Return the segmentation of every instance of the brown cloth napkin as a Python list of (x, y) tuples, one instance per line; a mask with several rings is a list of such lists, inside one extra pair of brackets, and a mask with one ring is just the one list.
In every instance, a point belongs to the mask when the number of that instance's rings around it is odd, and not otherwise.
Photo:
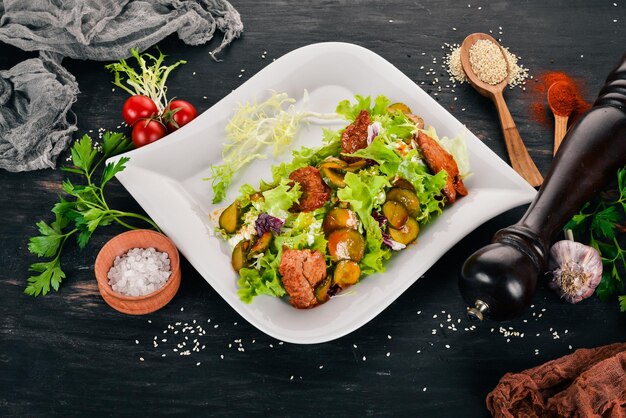
[(580, 349), (571, 354), (519, 373), (507, 373), (486, 399), (487, 407), (494, 417), (518, 418), (533, 417), (626, 417), (626, 343), (618, 343), (592, 349)]

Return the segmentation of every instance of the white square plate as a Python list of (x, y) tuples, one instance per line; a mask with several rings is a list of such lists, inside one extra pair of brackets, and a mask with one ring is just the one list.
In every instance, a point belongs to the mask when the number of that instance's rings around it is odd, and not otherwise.
[[(344, 43), (320, 43), (297, 49), (272, 63), (185, 127), (150, 145), (124, 154), (130, 158), (126, 169), (116, 176), (149, 215), (175, 243), (180, 251), (226, 302), (249, 322), (268, 335), (287, 342), (308, 344), (329, 341), (345, 335), (365, 324), (386, 308), (433, 265), (447, 250), (479, 225), (498, 214), (532, 200), (536, 191), (455, 118), (399, 70), (380, 56), (362, 47)], [(211, 211), (229, 204), (237, 195), (240, 184), (250, 183), (256, 187), (260, 179), (271, 180), (270, 167), (279, 161), (271, 158), (255, 162), (235, 177), (223, 204), (212, 205), (211, 183), (201, 179), (210, 176), (210, 164), (220, 164), (226, 125), (238, 103), (268, 98), (270, 90), (288, 93), (293, 98), (301, 98), (305, 89), (309, 91), (309, 100), (297, 102), (302, 108), (319, 112), (333, 112), (340, 100), (353, 98), (354, 94), (377, 96), (382, 93), (394, 101), (406, 103), (442, 136), (453, 137), (464, 131), (470, 157), (472, 176), (465, 181), (470, 194), (459, 200), (422, 231), (416, 245), (394, 255), (385, 273), (370, 276), (325, 304), (310, 310), (297, 310), (279, 298), (259, 296), (250, 304), (241, 303), (237, 295), (236, 274), (230, 265), (230, 249), (226, 243), (212, 234), (214, 226), (207, 216)], [(292, 147), (321, 145), (321, 125), (312, 123), (301, 127)], [(290, 153), (286, 152), (280, 159), (290, 161)], [(334, 129), (343, 125), (325, 124)]]

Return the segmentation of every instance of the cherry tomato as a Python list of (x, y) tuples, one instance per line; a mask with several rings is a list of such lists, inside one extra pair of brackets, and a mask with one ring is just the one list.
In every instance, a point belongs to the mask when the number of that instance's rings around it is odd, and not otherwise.
[(165, 126), (157, 120), (151, 119), (143, 119), (138, 121), (133, 127), (131, 137), (132, 141), (136, 148), (138, 148), (163, 138), (167, 133)]
[(149, 97), (141, 95), (134, 95), (127, 99), (123, 106), (122, 113), (123, 119), (128, 125), (133, 126), (139, 119), (146, 119), (158, 115), (158, 109), (154, 101)]
[(173, 131), (187, 124), (197, 117), (197, 112), (194, 106), (189, 102), (182, 100), (173, 100), (168, 106), (166, 110), (166, 114), (169, 112), (170, 116), (165, 117), (168, 129)]

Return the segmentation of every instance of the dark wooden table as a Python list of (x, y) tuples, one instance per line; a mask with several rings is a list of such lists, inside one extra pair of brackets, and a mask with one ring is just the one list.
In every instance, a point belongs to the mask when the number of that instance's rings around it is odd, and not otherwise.
[[(187, 262), (183, 261), (181, 290), (167, 307), (153, 314), (138, 317), (123, 315), (109, 308), (100, 297), (93, 274), (93, 262), (100, 247), (121, 229), (100, 229), (82, 252), (70, 246), (62, 261), (68, 276), (59, 291), (36, 299), (23, 294), (29, 265), (37, 259), (27, 252), (28, 237), (36, 234), (35, 221), (48, 219), (65, 174), (57, 169), (16, 174), (0, 171), (0, 257), (3, 265), (0, 274), (0, 415), (17, 416), (62, 415), (212, 415), (239, 417), (256, 415), (277, 416), (486, 416), (485, 397), (506, 372), (521, 371), (584, 347), (594, 347), (626, 339), (626, 314), (619, 313), (617, 302), (603, 303), (594, 297), (577, 305), (567, 305), (541, 283), (532, 308), (521, 318), (504, 323), (472, 323), (464, 317), (465, 307), (457, 288), (457, 276), (467, 255), (488, 242), (495, 231), (517, 221), (526, 208), (514, 209), (482, 225), (451, 249), (427, 274), (370, 323), (339, 340), (317, 345), (290, 345), (264, 335), (236, 314)], [(626, 4), (621, 0), (599, 2), (577, 1), (389, 1), (280, 1), (232, 0), (244, 20), (245, 34), (223, 53), (221, 64), (210, 59), (209, 52), (216, 44), (189, 48), (172, 36), (159, 45), (172, 58), (189, 61), (169, 78), (170, 95), (190, 100), (203, 112), (276, 58), (298, 47), (321, 41), (342, 41), (360, 44), (383, 56), (425, 89), (500, 156), (507, 159), (493, 105), (465, 85), (451, 89), (441, 66), (445, 43), (460, 43), (468, 33), (493, 31), (534, 75), (546, 70), (563, 70), (586, 81), (586, 99), (593, 100), (609, 71), (626, 50)], [(100, 62), (64, 61), (82, 89), (75, 107), (80, 135), (103, 128), (116, 130), (125, 95), (111, 89), (111, 77)], [(505, 95), (533, 159), (544, 175), (551, 163), (552, 131), (533, 121), (527, 108), (532, 99), (527, 90), (515, 89)], [(24, 53), (2, 43), (0, 47), (0, 69), (7, 69), (35, 53)], [(113, 205), (135, 211), (142, 210), (116, 181), (110, 188)], [(202, 350), (182, 357), (172, 349), (198, 338)], [(181, 331), (185, 325), (202, 326), (207, 334), (200, 336)], [(448, 316), (456, 323), (457, 331), (448, 330)], [(441, 91), (430, 83), (438, 76)], [(505, 336), (501, 327), (520, 335)]]

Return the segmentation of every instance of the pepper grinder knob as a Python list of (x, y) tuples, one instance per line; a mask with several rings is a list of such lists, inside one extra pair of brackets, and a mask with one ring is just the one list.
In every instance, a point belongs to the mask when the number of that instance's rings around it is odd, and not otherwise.
[(464, 263), (459, 279), (459, 288), (464, 298), (469, 305), (468, 314), (477, 319), (488, 317), (497, 320), (511, 319), (525, 311), (530, 304), (535, 291), (538, 278), (545, 271), (549, 254), (549, 244), (572, 216), (613, 178), (617, 170), (626, 164), (626, 54), (620, 63), (609, 75), (594, 105), (567, 133), (537, 195), (520, 221), (499, 231), (494, 235), (492, 243), (473, 253)]
[(479, 299), (477, 299), (474, 304), (474, 307), (470, 308), (468, 306), (468, 315), (470, 319), (482, 321), (484, 318), (483, 314), (489, 311), (489, 307), (486, 303)]

